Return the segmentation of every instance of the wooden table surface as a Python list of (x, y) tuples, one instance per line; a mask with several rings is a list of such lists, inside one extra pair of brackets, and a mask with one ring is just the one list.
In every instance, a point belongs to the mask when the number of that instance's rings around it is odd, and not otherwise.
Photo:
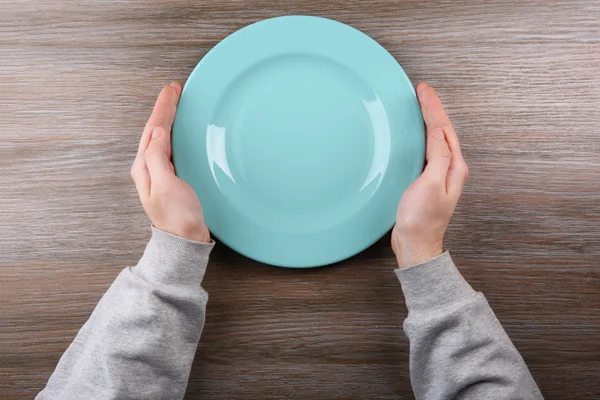
[[(597, 0), (559, 1), (526, 0), (461, 1), (281, 1), (277, 0), (197, 1), (0, 1), (0, 398), (31, 398), (43, 387), (61, 355), (120, 269), (137, 262), (149, 237), (149, 226), (128, 173), (141, 131), (160, 87), (174, 79), (184, 80), (207, 51), (228, 34), (261, 18), (291, 14), (321, 15), (350, 24), (375, 38), (395, 56), (415, 83), (423, 79), (437, 87), (460, 136), (472, 174), (445, 241), (462, 272), (477, 290), (483, 291), (530, 368), (547, 399), (600, 399), (600, 4)], [(303, 271), (280, 269), (255, 263), (218, 244), (204, 282), (210, 296), (206, 326), (191, 374), (187, 398), (226, 399), (315, 398), (366, 399), (411, 398), (408, 361), (409, 344), (401, 330), (406, 311), (399, 285), (393, 273), (394, 261), (387, 236), (360, 255), (331, 267)]]

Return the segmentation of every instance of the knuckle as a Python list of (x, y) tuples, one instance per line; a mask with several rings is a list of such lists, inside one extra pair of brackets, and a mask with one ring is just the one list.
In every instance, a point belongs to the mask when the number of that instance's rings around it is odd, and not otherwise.
[(463, 172), (465, 180), (468, 178), (470, 173), (469, 168), (465, 161), (463, 160), (462, 164)]
[(410, 213), (402, 213), (397, 217), (396, 224), (396, 229), (395, 234), (396, 238), (398, 235), (398, 231), (401, 230), (410, 230), (415, 224), (414, 218), (411, 217)]
[(131, 178), (135, 181), (138, 173), (138, 168), (137, 163), (134, 162), (130, 169), (130, 174)]

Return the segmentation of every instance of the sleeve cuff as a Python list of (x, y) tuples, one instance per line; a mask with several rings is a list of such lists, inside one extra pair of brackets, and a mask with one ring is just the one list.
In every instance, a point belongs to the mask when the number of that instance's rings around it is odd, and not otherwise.
[(448, 251), (426, 262), (402, 269), (396, 269), (395, 272), (401, 284), (409, 312), (416, 313), (423, 313), (436, 310), (474, 296), (476, 293), (462, 276), (452, 260)]
[(214, 246), (214, 242), (208, 243), (202, 243), (189, 240), (152, 227), (152, 236), (138, 265), (131, 269), (134, 273), (149, 282), (158, 285), (196, 286), (201, 284), (206, 268), (211, 250)]

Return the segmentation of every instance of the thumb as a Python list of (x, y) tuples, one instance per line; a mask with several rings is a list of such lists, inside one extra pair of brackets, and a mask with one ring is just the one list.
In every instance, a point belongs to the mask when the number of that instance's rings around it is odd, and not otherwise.
[(448, 144), (447, 144), (443, 130), (438, 128), (427, 133), (427, 145), (426, 154), (427, 164), (423, 173), (429, 180), (440, 183), (444, 183), (444, 187), (451, 159), (451, 153)]
[(169, 139), (165, 130), (161, 127), (155, 127), (152, 133), (151, 139), (145, 154), (145, 160), (150, 175), (151, 187), (164, 181), (173, 175), (169, 154)]

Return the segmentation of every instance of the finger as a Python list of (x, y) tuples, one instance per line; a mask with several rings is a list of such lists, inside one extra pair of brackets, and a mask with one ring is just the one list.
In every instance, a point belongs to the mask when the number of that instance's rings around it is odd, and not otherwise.
[(135, 161), (131, 169), (131, 176), (133, 180), (140, 198), (143, 203), (149, 195), (150, 191), (150, 178), (149, 173), (144, 161)]
[(447, 192), (458, 201), (462, 192), (465, 183), (468, 177), (469, 173), (468, 167), (459, 149), (457, 151), (458, 143), (457, 138), (454, 146), (446, 133), (446, 139), (448, 143), (452, 156), (447, 176), (446, 187), (447, 185)]
[[(424, 120), (428, 130), (432, 130), (438, 128), (449, 134), (450, 138), (456, 138), (456, 134), (449, 118), (446, 113), (442, 104), (434, 88), (421, 81), (417, 86), (417, 92)], [(458, 142), (456, 139), (456, 145)]]
[(451, 160), (451, 153), (443, 131), (440, 129), (435, 129), (427, 132), (427, 141), (426, 158), (427, 164), (422, 175), (429, 181), (435, 183), (443, 187), (445, 192), (447, 191), (446, 182), (447, 175)]
[(137, 154), (131, 169), (131, 175), (141, 200), (144, 201), (150, 193), (150, 176), (146, 163), (144, 153), (148, 146), (154, 124), (171, 124), (174, 117), (174, 110), (182, 88), (178, 82), (173, 82), (170, 86), (164, 87), (159, 95), (150, 118), (144, 129), (139, 145)]
[(174, 82), (170, 85), (163, 87), (158, 97), (154, 106), (153, 111), (144, 129), (138, 150), (138, 155), (143, 159), (143, 154), (150, 142), (152, 132), (155, 127), (162, 127), (165, 131), (170, 132), (173, 121), (175, 116), (177, 103), (181, 92), (181, 86), (178, 82)]
[(451, 154), (451, 159), (447, 174), (446, 185), (448, 193), (458, 198), (460, 195), (468, 174), (468, 169), (462, 155), (457, 135), (450, 120), (445, 111), (437, 93), (432, 87), (423, 82), (416, 86), (423, 116), (428, 130), (441, 129), (444, 133), (445, 139)]
[(159, 188), (161, 184), (167, 182), (174, 175), (168, 153), (169, 140), (168, 138), (169, 134), (163, 127), (156, 127), (152, 132), (150, 143), (145, 153), (145, 160), (150, 176), (150, 194), (154, 190)]
[(174, 88), (178, 94), (178, 96), (177, 101), (178, 101), (180, 94), (181, 96), (182, 88), (183, 88), (181, 83), (177, 81), (172, 81), (174, 82), (171, 82), (170, 86)]
[(169, 159), (172, 154), (171, 139), (171, 135), (172, 127), (176, 114), (178, 104), (182, 91), (182, 86), (178, 81), (173, 81), (169, 86), (173, 87), (176, 93), (175, 101), (172, 114), (169, 121), (168, 126), (168, 137), (167, 135), (168, 143), (168, 153)]

